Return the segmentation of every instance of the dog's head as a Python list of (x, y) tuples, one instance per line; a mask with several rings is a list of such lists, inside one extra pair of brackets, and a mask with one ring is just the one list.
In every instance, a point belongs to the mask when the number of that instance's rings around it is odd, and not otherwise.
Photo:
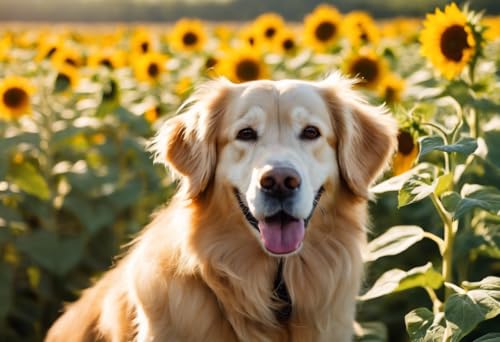
[(351, 88), (352, 82), (334, 74), (322, 82), (307, 82), (290, 80), (278, 81), (257, 81), (236, 85), (224, 80), (208, 82), (189, 100), (183, 113), (167, 121), (158, 134), (153, 145), (158, 160), (165, 162), (180, 179), (180, 193), (187, 198), (197, 198), (213, 186), (226, 187), (248, 223), (248, 228), (258, 239), (267, 253), (282, 256), (299, 251), (306, 234), (306, 228), (323, 191), (334, 192), (337, 187), (344, 186), (356, 197), (367, 199), (369, 186), (382, 170), (395, 145), (396, 128), (393, 121), (381, 107), (373, 107), (363, 102)]

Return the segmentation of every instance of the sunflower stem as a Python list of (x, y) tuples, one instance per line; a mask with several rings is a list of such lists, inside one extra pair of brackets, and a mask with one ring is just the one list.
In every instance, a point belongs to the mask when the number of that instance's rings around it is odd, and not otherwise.
[(443, 304), (439, 299), (437, 295), (434, 290), (430, 287), (427, 286), (423, 289), (425, 289), (427, 293), (433, 304), (433, 310), (434, 314), (436, 314), (440, 312)]
[(54, 206), (54, 201), (56, 192), (54, 188), (55, 187), (52, 176), (52, 171), (54, 162), (53, 159), (53, 152), (51, 146), (53, 122), (53, 111), (47, 100), (49, 95), (45, 86), (41, 86), (40, 109), (41, 122), (40, 129), (40, 148), (42, 152), (40, 158), (40, 167), (49, 189), (49, 197), (48, 201), (49, 205), (49, 213), (47, 218), (45, 221), (45, 228), (50, 231), (57, 231), (56, 220), (56, 214)]
[[(457, 141), (458, 135), (463, 124), (464, 119), (463, 118), (463, 114), (461, 108), (460, 109), (459, 113), (459, 118), (460, 118), (450, 135), (450, 143), (453, 144)], [(456, 153), (451, 153), (449, 156), (450, 169), (449, 172), (454, 172), (456, 164)]]
[(474, 59), (470, 65), (469, 67), (469, 71), (470, 85), (471, 86), (474, 84), (475, 80), (475, 67), (477, 59)]
[[(453, 251), (455, 236), (458, 226), (458, 221), (454, 221), (444, 207), (440, 200), (436, 194), (432, 193), (430, 197), (444, 225), (444, 232), (443, 249), (441, 250), (442, 260), (442, 275), (444, 282), (448, 282), (453, 283), (453, 272), (452, 267), (453, 255)], [(450, 289), (446, 288), (445, 291), (445, 301), (452, 293)]]
[(479, 112), (473, 108), (470, 108), (471, 117), (471, 121), (470, 134), (472, 138), (478, 138), (480, 135), (479, 113)]
[[(421, 125), (429, 126), (430, 127), (436, 131), (443, 140), (446, 145), (450, 144), (449, 137), (449, 136), (443, 128), (438, 125), (431, 122), (422, 122)], [(450, 173), (450, 159), (448, 153), (443, 153), (444, 155), (444, 166), (446, 173)]]
[(436, 124), (431, 122), (422, 122), (421, 125), (428, 126), (435, 130), (443, 139), (445, 141), (447, 141), (447, 134), (445, 130), (443, 128)]

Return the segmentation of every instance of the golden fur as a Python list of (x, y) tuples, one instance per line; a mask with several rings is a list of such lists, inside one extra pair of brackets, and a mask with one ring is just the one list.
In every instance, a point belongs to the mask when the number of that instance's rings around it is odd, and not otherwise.
[[(167, 208), (160, 211), (123, 258), (75, 303), (69, 305), (64, 313), (48, 332), (47, 341), (314, 341), (348, 341), (352, 339), (356, 297), (362, 276), (361, 252), (365, 245), (366, 205), (369, 185), (382, 171), (395, 146), (396, 129), (393, 121), (381, 109), (364, 104), (351, 89), (351, 82), (334, 75), (326, 80), (317, 82), (258, 81), (237, 85), (221, 80), (211, 82), (194, 96), (181, 114), (167, 121), (158, 134), (153, 147), (158, 159), (166, 164), (180, 181), (180, 189)], [(317, 108), (327, 108), (330, 123), (324, 129), (325, 139), (303, 148), (318, 165), (330, 165), (323, 181), (324, 192), (313, 214), (300, 250), (281, 258), (271, 255), (261, 245), (252, 232), (235, 199), (230, 171), (247, 180), (248, 165), (240, 169), (235, 165), (223, 165), (230, 159), (235, 164), (250, 160), (242, 144), (233, 146), (228, 126), (244, 100), (263, 109), (266, 117), (270, 115), (265, 104), (260, 104), (261, 95), (249, 95), (262, 88), (287, 102), (300, 101), (296, 95), (285, 97), (288, 90), (294, 88)], [(279, 323), (274, 315), (281, 304), (273, 294), (273, 283), (276, 276), (279, 260), (283, 260), (283, 276), (292, 304), (292, 315), (288, 321)], [(274, 143), (264, 149), (277, 148)]]

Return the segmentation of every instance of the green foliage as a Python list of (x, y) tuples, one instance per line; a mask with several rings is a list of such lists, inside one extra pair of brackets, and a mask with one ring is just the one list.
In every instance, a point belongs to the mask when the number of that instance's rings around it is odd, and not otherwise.
[(396, 255), (404, 251), (411, 246), (424, 238), (424, 230), (417, 226), (396, 226), (391, 228), (383, 234), (370, 242), (368, 249), (368, 255), (363, 259), (366, 261), (373, 261), (385, 256)]
[(437, 289), (442, 286), (443, 280), (442, 275), (434, 269), (431, 263), (427, 263), (426, 265), (414, 268), (406, 272), (399, 269), (395, 269), (388, 271), (382, 275), (368, 291), (358, 299), (365, 301), (393, 293), (406, 290), (411, 288), (420, 287), (435, 289)]
[[(491, 332), (479, 338), (477, 329), (500, 314), (500, 278), (492, 276), (493, 271), (484, 265), (494, 265), (500, 258), (499, 236), (500, 194), (498, 179), (498, 144), (500, 133), (497, 125), (490, 125), (486, 132), (483, 127), (490, 120), (488, 115), (481, 115), (492, 109), (493, 104), (478, 106), (475, 98), (489, 94), (484, 88), (476, 94), (473, 84), (462, 81), (451, 81), (446, 87), (446, 102), (440, 97), (433, 97), (438, 109), (446, 113), (446, 117), (434, 117), (434, 121), (421, 123), (430, 130), (418, 140), (420, 146), (417, 166), (405, 173), (385, 180), (373, 188), (375, 193), (397, 192), (398, 207), (414, 206), (429, 198), (441, 222), (441, 230), (424, 224), (404, 226), (404, 221), (369, 242), (367, 261), (383, 262), (382, 256), (396, 255), (427, 238), (436, 244), (439, 257), (424, 265), (406, 271), (396, 268), (385, 271), (361, 297), (362, 301), (394, 297), (396, 293), (413, 288), (423, 288), (429, 298), (433, 308), (421, 307), (411, 310), (405, 317), (406, 328), (410, 341), (472, 341), (472, 336), (478, 337), (473, 341), (496, 341), (500, 335)], [(479, 281), (467, 282), (469, 275)], [(447, 108), (450, 103), (455, 110), (450, 113)], [(454, 123), (451, 127), (445, 124), (446, 120)], [(418, 260), (426, 259), (425, 255), (421, 255)], [(451, 93), (454, 97), (451, 103), (449, 97)]]
[(46, 181), (43, 177), (33, 165), (27, 162), (24, 163), (12, 165), (9, 171), (9, 180), (13, 183), (17, 185), (20, 189), (27, 193), (35, 196), (42, 200), (47, 200), (50, 196), (50, 191), (48, 185)]
[[(149, 96), (149, 89), (132, 88), (120, 91), (129, 98), (104, 110), (102, 106), (104, 87), (97, 78), (90, 86), (94, 91), (89, 93), (84, 88), (74, 89), (68, 84), (55, 81), (52, 69), (46, 63), (28, 64), (36, 68), (39, 96), (33, 100), (33, 115), (17, 122), (0, 121), (1, 146), (0, 159), (0, 341), (42, 341), (45, 332), (61, 310), (64, 302), (75, 301), (82, 289), (91, 284), (91, 279), (111, 266), (114, 256), (118, 254), (120, 246), (130, 241), (149, 220), (156, 207), (166, 202), (175, 187), (169, 180), (162, 167), (154, 166), (146, 148), (146, 143), (155, 131), (152, 122), (147, 121), (140, 111), (129, 110)], [(131, 83), (131, 75), (120, 75), (120, 83)], [(171, 102), (172, 109), (180, 104), (181, 98)]]

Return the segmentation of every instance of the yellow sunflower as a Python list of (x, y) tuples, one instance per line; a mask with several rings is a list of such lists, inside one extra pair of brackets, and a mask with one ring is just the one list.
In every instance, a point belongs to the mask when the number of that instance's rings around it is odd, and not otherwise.
[(383, 23), (380, 30), (380, 35), (386, 38), (403, 39), (407, 43), (415, 41), (418, 37), (418, 33), (421, 29), (421, 23), (418, 19), (401, 17), (402, 18), (397, 18), (391, 19)]
[(379, 30), (375, 22), (371, 16), (367, 12), (361, 11), (354, 11), (346, 15), (343, 25), (343, 31), (353, 46), (357, 46), (356, 47), (369, 44), (375, 44), (379, 42), (380, 36)]
[(9, 36), (5, 36), (5, 37), (0, 38), (0, 62), (3, 61), (7, 61), (8, 59), (8, 52), (9, 52), (11, 48), (12, 42), (11, 38)]
[(238, 83), (262, 79), (268, 77), (268, 72), (267, 67), (260, 54), (253, 49), (242, 49), (229, 52), (221, 62), (217, 64), (220, 74), (225, 76), (234, 82)]
[(275, 38), (275, 50), (282, 54), (292, 54), (296, 52), (298, 48), (296, 37), (297, 35), (290, 30), (284, 29), (279, 32)]
[(281, 30), (285, 28), (285, 23), (282, 17), (277, 14), (273, 13), (265, 13), (256, 18), (253, 24), (254, 30), (258, 38), (257, 39), (263, 42), (271, 47), (276, 36)]
[(26, 49), (30, 49), (36, 46), (37, 43), (40, 37), (40, 32), (38, 32), (34, 30), (28, 30), (20, 33), (12, 37), (15, 39), (15, 45), (21, 48)]
[(177, 51), (186, 52), (197, 52), (203, 50), (207, 39), (206, 32), (202, 22), (200, 20), (190, 19), (181, 19), (175, 23), (175, 24), (170, 35), (170, 41), (173, 49)]
[(152, 124), (159, 118), (161, 114), (161, 110), (160, 106), (156, 105), (151, 107), (144, 112), (144, 116), (145, 120)]
[(444, 12), (437, 8), (434, 14), (428, 14), (424, 23), (424, 28), (420, 35), (420, 41), (422, 45), (421, 50), (422, 55), (428, 58), (431, 62), (447, 79), (451, 79), (459, 75), (462, 71), (471, 61), (475, 53), (476, 42), (474, 36), (471, 26), (467, 21), (467, 16), (459, 9), (454, 2), (446, 6)]
[(311, 13), (306, 16), (304, 20), (304, 43), (317, 51), (322, 52), (331, 47), (336, 42), (340, 35), (340, 25), (342, 18), (341, 14), (335, 7), (327, 5), (320, 5)]
[(158, 53), (150, 53), (146, 54), (137, 56), (134, 62), (134, 73), (137, 79), (141, 81), (146, 81), (152, 83), (158, 82), (162, 74), (166, 68), (165, 64), (167, 59), (166, 56)]
[(183, 97), (189, 92), (193, 89), (193, 81), (190, 77), (186, 76), (180, 78), (177, 82), (174, 87), (174, 91), (176, 95)]
[(40, 45), (39, 43), (36, 59), (36, 61), (42, 61), (42, 60), (51, 58), (57, 51), (59, 49), (63, 47), (64, 45), (63, 39), (57, 36), (50, 36), (41, 40)]
[(152, 36), (149, 31), (143, 28), (138, 28), (133, 34), (130, 41), (131, 49), (133, 54), (146, 54), (151, 52), (155, 50), (154, 47), (154, 42)]
[(55, 83), (55, 92), (63, 92), (72, 88), (75, 88), (78, 84), (80, 79), (79, 72), (77, 68), (71, 65), (67, 64), (57, 65), (57, 70), (58, 72), (56, 76)]
[(219, 43), (219, 47), (223, 48), (224, 49), (229, 47), (233, 36), (233, 28), (227, 25), (220, 24), (216, 26), (215, 26), (213, 30), (213, 32)]
[(242, 41), (244, 46), (247, 47), (257, 47), (259, 43), (259, 38), (253, 26), (245, 26), (238, 32), (238, 36), (241, 41)]
[(126, 65), (126, 55), (124, 51), (111, 49), (97, 49), (92, 52), (88, 57), (88, 66), (93, 67), (104, 66), (110, 69), (115, 69), (123, 67)]
[(76, 49), (67, 47), (63, 47), (56, 50), (51, 58), (52, 62), (58, 65), (66, 64), (75, 67), (79, 67), (83, 65), (83, 58), (80, 52)]
[(411, 169), (418, 155), (419, 151), (418, 145), (415, 140), (413, 136), (409, 131), (401, 130), (398, 135), (398, 149), (393, 158), (392, 164), (392, 168), (394, 176), (401, 174)]
[(500, 16), (496, 16), (498, 17), (489, 17), (485, 18), (482, 20), (482, 24), (486, 27), (485, 35), (485, 39), (491, 41), (493, 41), (499, 38), (500, 38)]
[(372, 50), (363, 50), (363, 49), (347, 58), (344, 64), (344, 69), (346, 73), (352, 77), (357, 77), (359, 81), (358, 85), (364, 87), (371, 89), (376, 89), (384, 78), (387, 73), (387, 67), (385, 61)]
[(25, 114), (29, 114), (31, 111), (31, 97), (34, 92), (34, 88), (30, 82), (26, 78), (15, 76), (9, 76), (0, 82), (0, 118), (8, 120), (14, 120)]
[[(107, 48), (111, 47), (118, 46), (123, 39), (127, 29), (123, 26), (117, 26), (113, 32), (101, 33), (97, 36), (94, 34), (89, 35), (89, 40), (84, 44), (89, 45), (96, 44), (102, 47)], [(141, 50), (142, 52), (142, 47)]]
[(392, 104), (397, 103), (401, 101), (403, 92), (405, 88), (405, 83), (401, 78), (394, 74), (391, 73), (386, 75), (380, 83), (378, 90), (380, 95), (388, 104)]

